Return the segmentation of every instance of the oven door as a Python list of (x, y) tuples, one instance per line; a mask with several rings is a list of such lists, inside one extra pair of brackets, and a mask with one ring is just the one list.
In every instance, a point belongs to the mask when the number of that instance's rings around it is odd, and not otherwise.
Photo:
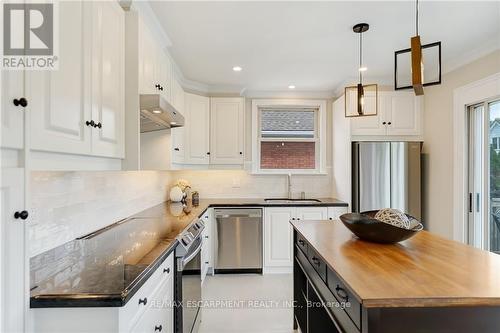
[(201, 254), (202, 240), (199, 236), (193, 243), (188, 253), (183, 257), (179, 258), (178, 263), (178, 272), (181, 283), (180, 290), (181, 288), (182, 307), (179, 308), (182, 318), (182, 329), (176, 331), (180, 333), (191, 333), (197, 332), (201, 318), (199, 314), (199, 307), (201, 300)]

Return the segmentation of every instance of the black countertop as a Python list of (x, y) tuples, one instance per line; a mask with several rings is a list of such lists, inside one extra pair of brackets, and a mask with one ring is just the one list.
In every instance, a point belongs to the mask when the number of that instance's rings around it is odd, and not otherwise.
[(176, 247), (177, 243), (176, 238), (195, 218), (200, 217), (208, 207), (255, 207), (298, 206), (348, 206), (343, 202), (329, 198), (322, 198), (320, 203), (267, 203), (262, 199), (219, 199), (201, 200), (197, 206), (168, 202), (155, 206), (86, 236), (79, 238), (36, 256), (30, 259), (30, 270), (31, 292), (30, 307), (35, 308), (60, 307), (110, 307), (123, 306)]

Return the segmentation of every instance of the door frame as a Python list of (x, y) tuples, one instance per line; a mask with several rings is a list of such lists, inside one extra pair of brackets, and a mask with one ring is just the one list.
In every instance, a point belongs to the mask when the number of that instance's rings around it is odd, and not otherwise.
[(500, 72), (458, 88), (454, 90), (453, 130), (454, 134), (453, 163), (453, 239), (465, 243), (467, 242), (468, 199), (468, 141), (467, 134), (468, 130), (467, 111), (467, 107), (500, 95)]

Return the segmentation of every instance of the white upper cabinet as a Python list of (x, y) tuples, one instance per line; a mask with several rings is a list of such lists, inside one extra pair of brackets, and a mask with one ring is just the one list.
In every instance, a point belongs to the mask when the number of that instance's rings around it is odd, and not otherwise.
[(76, 1), (60, 1), (59, 6), (59, 39), (59, 69), (52, 71), (26, 71), (26, 83), (28, 106), (31, 122), (31, 148), (37, 150), (78, 154), (91, 154), (91, 142), (90, 138), (92, 127), (85, 124), (91, 121), (90, 94), (90, 37), (89, 32), (91, 28), (90, 13), (90, 2)]
[[(171, 135), (172, 157), (171, 161), (176, 164), (180, 164), (184, 163), (185, 157), (185, 149), (184, 140), (185, 132), (184, 127), (177, 127), (171, 129)], [(185, 116), (185, 94), (183, 89), (178, 80), (174, 79), (172, 81), (172, 102), (175, 108)]]
[(186, 148), (185, 161), (186, 164), (209, 164), (210, 159), (209, 142), (210, 133), (209, 129), (210, 115), (210, 98), (194, 94), (186, 93), (185, 108), (185, 144)]
[(124, 14), (122, 8), (115, 2), (102, 2), (93, 2), (93, 26), (92, 84), (92, 118), (98, 125), (92, 132), (92, 154), (98, 155), (124, 158), (124, 91), (125, 87), (124, 76)]
[(416, 97), (413, 92), (378, 92), (378, 114), (375, 116), (368, 116), (351, 118), (351, 134), (355, 136), (390, 136), (421, 138), (423, 134), (422, 124), (423, 108), (421, 97)]
[(211, 98), (210, 123), (210, 164), (243, 164), (244, 158), (243, 150), (244, 144), (244, 98)]
[(23, 131), (24, 127), (23, 123), (25, 108), (22, 106), (25, 99), (24, 90), (24, 73), (21, 71), (2, 71), (1, 76), (1, 112), (0, 116), (1, 130), (0, 147), (22, 149), (24, 144)]
[(421, 135), (421, 106), (422, 98), (414, 96), (413, 92), (408, 93), (399, 93), (392, 95), (386, 97), (386, 107), (387, 135), (399, 135), (403, 136), (410, 135)]
[(26, 91), (31, 129), (31, 149), (44, 151), (121, 158), (124, 154), (124, 28), (124, 13), (117, 2), (61, 1), (59, 5), (60, 44), (59, 53), (59, 69), (54, 71), (29, 71), (26, 75)]
[(172, 64), (170, 59), (162, 50), (151, 31), (146, 25), (142, 18), (139, 17), (139, 28), (138, 32), (139, 42), (139, 94), (161, 94), (167, 101), (172, 102)]

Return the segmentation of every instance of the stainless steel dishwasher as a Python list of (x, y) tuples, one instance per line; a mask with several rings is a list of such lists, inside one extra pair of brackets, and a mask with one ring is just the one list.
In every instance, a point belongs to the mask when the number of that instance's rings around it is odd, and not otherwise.
[(215, 235), (214, 239), (216, 243), (215, 250), (215, 273), (262, 273), (263, 251), (263, 238), (262, 209), (256, 208), (222, 208), (220, 209), (215, 209), (216, 225)]

